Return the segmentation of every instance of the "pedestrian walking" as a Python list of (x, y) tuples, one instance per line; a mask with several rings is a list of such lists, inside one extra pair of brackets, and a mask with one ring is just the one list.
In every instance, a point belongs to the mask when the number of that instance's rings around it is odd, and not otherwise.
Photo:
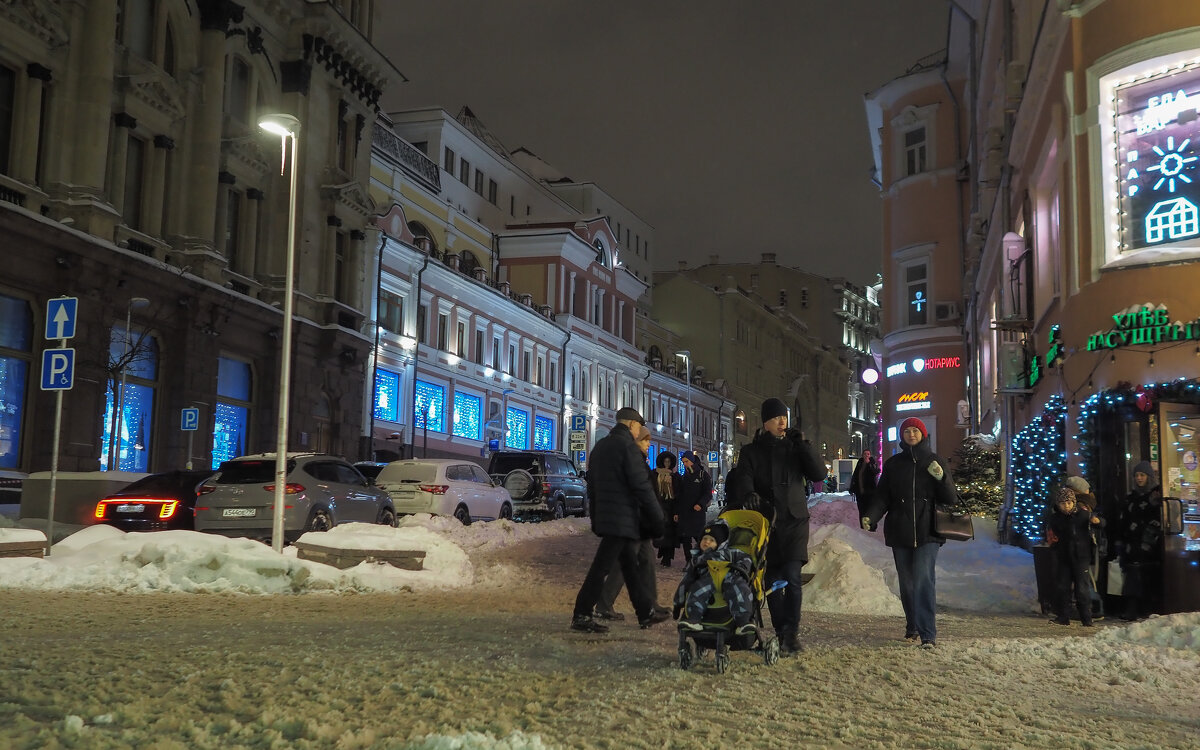
[(676, 495), (672, 509), (672, 519), (674, 523), (677, 543), (683, 552), (685, 565), (689, 562), (707, 523), (707, 512), (712, 496), (712, 482), (707, 470), (702, 467), (695, 453), (689, 450), (682, 453), (680, 459), (684, 467), (684, 473), (679, 477)]
[(937, 554), (945, 540), (934, 534), (934, 507), (949, 508), (957, 505), (958, 500), (952, 476), (945, 461), (932, 452), (928, 439), (928, 430), (920, 419), (911, 416), (901, 424), (900, 451), (885, 462), (878, 485), (861, 520), (862, 529), (868, 529), (886, 516), (884, 527), (884, 543), (892, 549), (906, 622), (905, 638), (913, 643), (920, 639), (922, 647), (931, 648), (936, 645), (936, 609), (935, 570)]
[(651, 486), (644, 459), (636, 444), (634, 431), (644, 427), (645, 421), (637, 410), (625, 406), (616, 413), (617, 423), (608, 434), (593, 446), (587, 474), (587, 485), (593, 533), (601, 537), (595, 555), (575, 600), (571, 629), (596, 633), (608, 632), (608, 627), (594, 618), (593, 612), (600, 598), (604, 582), (615, 560), (619, 561), (620, 568), (640, 625), (645, 628), (669, 619), (669, 613), (656, 609), (650, 582), (638, 566), (638, 546), (641, 541), (662, 535), (664, 521), (661, 509)]
[(768, 605), (773, 625), (784, 653), (795, 653), (803, 650), (798, 635), (802, 604), (802, 568), (808, 559), (809, 515), (807, 500), (806, 480), (817, 482), (825, 477), (826, 468), (814, 448), (797, 427), (789, 428), (789, 416), (787, 406), (776, 397), (763, 402), (760, 411), (764, 427), (751, 443), (742, 448), (733, 482), (733, 499), (729, 507), (756, 510), (763, 514), (771, 525), (767, 553), (766, 579), (770, 583), (785, 581), (786, 587), (768, 596)]
[[(855, 499), (860, 517), (866, 514), (866, 507), (878, 483), (878, 465), (874, 460), (872, 451), (865, 449), (856, 465), (850, 481), (849, 491)], [(869, 530), (873, 532), (878, 528), (873, 525)]]

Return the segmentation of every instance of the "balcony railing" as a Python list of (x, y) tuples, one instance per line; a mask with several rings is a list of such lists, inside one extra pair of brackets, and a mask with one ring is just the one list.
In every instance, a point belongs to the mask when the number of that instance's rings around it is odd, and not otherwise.
[(377, 147), (413, 176), (424, 183), (435, 192), (440, 192), (440, 167), (419, 150), (379, 123), (376, 123), (374, 130), (375, 143)]

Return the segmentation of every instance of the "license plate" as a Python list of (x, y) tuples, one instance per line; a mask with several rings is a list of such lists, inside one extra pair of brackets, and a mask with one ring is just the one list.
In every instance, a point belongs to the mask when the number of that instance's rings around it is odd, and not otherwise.
[(256, 514), (256, 509), (252, 508), (225, 508), (222, 512), (223, 517), (254, 517)]
[(121, 504), (116, 507), (116, 513), (140, 513), (145, 511), (145, 504)]

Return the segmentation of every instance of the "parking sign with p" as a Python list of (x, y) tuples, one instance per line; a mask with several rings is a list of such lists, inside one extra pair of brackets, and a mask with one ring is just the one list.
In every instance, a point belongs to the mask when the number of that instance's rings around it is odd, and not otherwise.
[(75, 351), (72, 347), (43, 350), (41, 390), (69, 390), (73, 388), (73, 368)]

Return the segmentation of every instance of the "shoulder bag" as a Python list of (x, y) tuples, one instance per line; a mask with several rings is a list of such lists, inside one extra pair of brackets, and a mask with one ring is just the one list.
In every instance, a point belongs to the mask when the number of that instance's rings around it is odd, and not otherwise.
[(954, 541), (968, 541), (974, 539), (973, 523), (970, 515), (957, 513), (950, 510), (934, 507), (934, 534), (944, 539)]

